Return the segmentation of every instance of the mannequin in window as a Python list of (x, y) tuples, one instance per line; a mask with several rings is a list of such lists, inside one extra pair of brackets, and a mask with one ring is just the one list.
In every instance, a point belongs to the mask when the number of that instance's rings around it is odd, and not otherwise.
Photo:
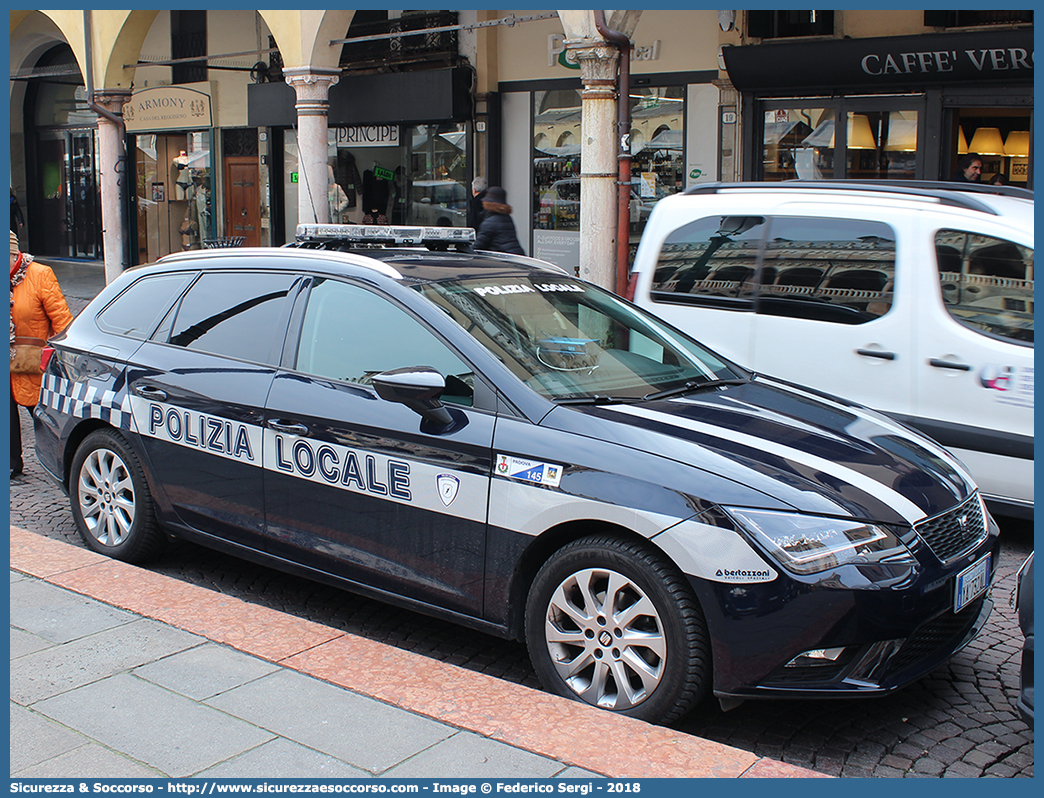
[(391, 216), (391, 220), (393, 224), (405, 224), (406, 206), (406, 177), (402, 165), (396, 167), (392, 183)]
[(173, 159), (172, 166), (175, 175), (174, 184), (174, 200), (183, 200), (188, 199), (187, 193), (192, 183), (192, 178), (191, 171), (188, 166), (189, 159), (185, 150), (181, 150), (178, 156)]
[(337, 155), (337, 182), (342, 188), (346, 194), (349, 210), (356, 208), (358, 203), (357, 195), (361, 192), (362, 182), (354, 155), (347, 150), (339, 149)]
[(179, 227), (179, 232), (181, 235), (183, 251), (192, 249), (197, 240), (198, 232), (198, 223), (195, 218), (195, 203), (189, 202), (186, 208), (183, 218)]
[(363, 173), (363, 208), (368, 214), (373, 210), (382, 215), (387, 215), (388, 204), (391, 188), (390, 181), (377, 177), (375, 169), (368, 169)]
[(349, 200), (343, 188), (336, 182), (333, 167), (328, 164), (328, 191), (329, 221), (332, 223), (342, 223), (342, 214), (349, 208)]
[(378, 209), (374, 208), (367, 212), (363, 217), (362, 224), (388, 225), (388, 219), (386, 215)]
[(208, 237), (210, 228), (210, 201), (209, 180), (202, 175), (197, 175), (193, 181), (193, 196), (194, 216), (198, 226), (199, 235), (204, 238)]

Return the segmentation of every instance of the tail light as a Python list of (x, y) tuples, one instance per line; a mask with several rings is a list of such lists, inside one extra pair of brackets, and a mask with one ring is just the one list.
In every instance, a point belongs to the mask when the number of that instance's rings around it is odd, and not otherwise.
[(634, 301), (637, 277), (637, 273), (631, 273), (629, 277), (627, 284), (625, 288), (624, 298), (630, 301)]
[(43, 346), (41, 354), (41, 361), (40, 363), (42, 372), (46, 372), (49, 362), (55, 351), (53, 347), (49, 346)]

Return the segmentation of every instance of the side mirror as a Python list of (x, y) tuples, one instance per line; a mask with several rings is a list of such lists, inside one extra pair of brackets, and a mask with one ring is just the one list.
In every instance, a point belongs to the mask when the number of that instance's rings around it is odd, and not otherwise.
[(387, 401), (403, 404), (430, 421), (445, 426), (453, 423), (453, 419), (449, 411), (439, 400), (445, 388), (445, 378), (435, 369), (424, 366), (417, 366), (389, 370), (372, 376), (371, 380), (379, 397)]

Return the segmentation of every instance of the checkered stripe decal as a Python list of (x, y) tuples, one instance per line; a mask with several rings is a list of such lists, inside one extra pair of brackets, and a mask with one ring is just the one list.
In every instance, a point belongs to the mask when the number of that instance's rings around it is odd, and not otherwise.
[(78, 418), (95, 418), (106, 422), (117, 428), (128, 431), (132, 429), (132, 416), (129, 398), (125, 392), (121, 395), (113, 391), (51, 375), (44, 375), (41, 387), (40, 402), (58, 412)]

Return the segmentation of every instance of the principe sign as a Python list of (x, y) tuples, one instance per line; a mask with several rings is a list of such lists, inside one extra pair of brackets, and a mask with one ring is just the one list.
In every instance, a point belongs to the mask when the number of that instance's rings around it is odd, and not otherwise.
[(392, 124), (378, 124), (374, 125), (330, 127), (335, 133), (335, 140), (338, 147), (375, 147), (398, 146), (399, 142), (399, 126)]
[(181, 85), (166, 85), (140, 89), (134, 92), (129, 102), (125, 103), (122, 110), (127, 130), (131, 132), (202, 129), (212, 127), (211, 98), (209, 93)]

